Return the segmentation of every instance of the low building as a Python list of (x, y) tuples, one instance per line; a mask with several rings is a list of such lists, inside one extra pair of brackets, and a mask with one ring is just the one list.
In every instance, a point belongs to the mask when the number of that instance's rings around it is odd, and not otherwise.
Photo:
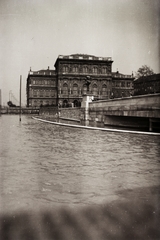
[(160, 74), (152, 74), (154, 75), (147, 76), (143, 76), (137, 79), (135, 79), (133, 83), (134, 83), (134, 95), (143, 95), (147, 94), (160, 93)]
[(57, 105), (57, 80), (55, 70), (51, 70), (50, 71), (49, 66), (47, 70), (33, 71), (30, 69), (27, 80), (27, 85), (26, 89), (27, 95), (27, 107), (34, 106), (38, 107), (41, 106), (46, 106), (50, 105), (54, 106)]
[(132, 75), (128, 75), (122, 74), (117, 71), (118, 72), (113, 72), (112, 75), (112, 98), (119, 98), (132, 96), (134, 91), (133, 84), (134, 77), (132, 73)]

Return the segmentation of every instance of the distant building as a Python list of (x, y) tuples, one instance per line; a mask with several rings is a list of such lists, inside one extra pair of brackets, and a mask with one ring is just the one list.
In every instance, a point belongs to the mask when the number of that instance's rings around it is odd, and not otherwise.
[(144, 76), (139, 78), (135, 80), (134, 81), (134, 95), (142, 95), (147, 94), (160, 93), (160, 74), (155, 74), (148, 76)]
[(39, 106), (37, 107), (44, 105), (57, 105), (57, 80), (55, 70), (51, 70), (48, 68), (47, 70), (33, 71), (30, 70), (28, 75), (27, 82), (26, 93), (27, 91), (27, 105), (28, 107), (33, 106)]
[(87, 86), (86, 81), (90, 81), (89, 89), (89, 93), (93, 95), (95, 100), (109, 99), (112, 98), (124, 97), (132, 95), (133, 89), (133, 83), (132, 85), (134, 79), (133, 75), (125, 75), (118, 72), (112, 74), (112, 66), (113, 60), (109, 57), (106, 58), (102, 57), (97, 57), (92, 55), (78, 54), (73, 54), (68, 56), (60, 55), (56, 60), (55, 65), (55, 70), (42, 70), (35, 72), (30, 71), (28, 75), (27, 82), (27, 106), (55, 105), (57, 104), (61, 107), (65, 107), (72, 106), (76, 107), (81, 106), (82, 98), (87, 92)]
[(113, 72), (112, 75), (112, 98), (116, 98), (127, 97), (132, 96), (134, 91), (133, 90), (133, 82), (134, 78), (133, 74), (131, 75), (126, 75), (122, 74), (117, 71), (118, 72)]

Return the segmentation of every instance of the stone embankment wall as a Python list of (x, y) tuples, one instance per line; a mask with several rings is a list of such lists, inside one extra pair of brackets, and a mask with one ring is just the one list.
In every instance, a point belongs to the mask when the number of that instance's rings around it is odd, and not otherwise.
[(52, 118), (56, 117), (60, 117), (59, 118), (71, 120), (76, 121), (84, 120), (84, 108), (66, 108), (50, 107), (42, 107), (39, 114), (40, 116), (44, 116), (49, 118), (54, 117)]
[(60, 108), (58, 109), (59, 113), (59, 117), (61, 118), (73, 120), (79, 121), (83, 119), (84, 119), (84, 109), (82, 108)]
[(3, 114), (20, 114), (20, 110), (21, 111), (21, 114), (39, 114), (39, 108), (37, 107), (23, 107), (20, 109), (20, 107), (3, 107), (0, 109), (0, 113)]
[(39, 113), (39, 115), (48, 115), (55, 116), (58, 112), (58, 107), (41, 107)]

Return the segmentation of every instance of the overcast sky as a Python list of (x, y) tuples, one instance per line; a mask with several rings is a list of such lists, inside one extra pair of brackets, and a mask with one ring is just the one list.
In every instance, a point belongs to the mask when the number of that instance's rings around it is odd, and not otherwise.
[(101, 57), (112, 57), (113, 61), (112, 70), (116, 72), (117, 68), (121, 73), (130, 74), (137, 71), (139, 67), (145, 64), (151, 67), (155, 73), (160, 73), (159, 49), (159, 40), (160, 34), (159, 30), (160, 22), (160, 0), (0, 0), (0, 88), (2, 92), (2, 104), (6, 105), (9, 98), (9, 91), (12, 91), (16, 99), (19, 100), (19, 87), (20, 75), (22, 75), (22, 103), (26, 105), (26, 80), (30, 67), (35, 71), (49, 68), (54, 69), (54, 64), (58, 55), (68, 55), (77, 53), (84, 54), (89, 54)]

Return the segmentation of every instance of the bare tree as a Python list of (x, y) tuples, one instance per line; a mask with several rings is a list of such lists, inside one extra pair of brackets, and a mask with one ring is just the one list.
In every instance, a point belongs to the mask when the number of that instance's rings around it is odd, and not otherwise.
[(142, 65), (142, 67), (140, 67), (136, 73), (136, 78), (140, 78), (140, 77), (152, 75), (154, 74), (154, 72), (150, 67), (146, 65)]

